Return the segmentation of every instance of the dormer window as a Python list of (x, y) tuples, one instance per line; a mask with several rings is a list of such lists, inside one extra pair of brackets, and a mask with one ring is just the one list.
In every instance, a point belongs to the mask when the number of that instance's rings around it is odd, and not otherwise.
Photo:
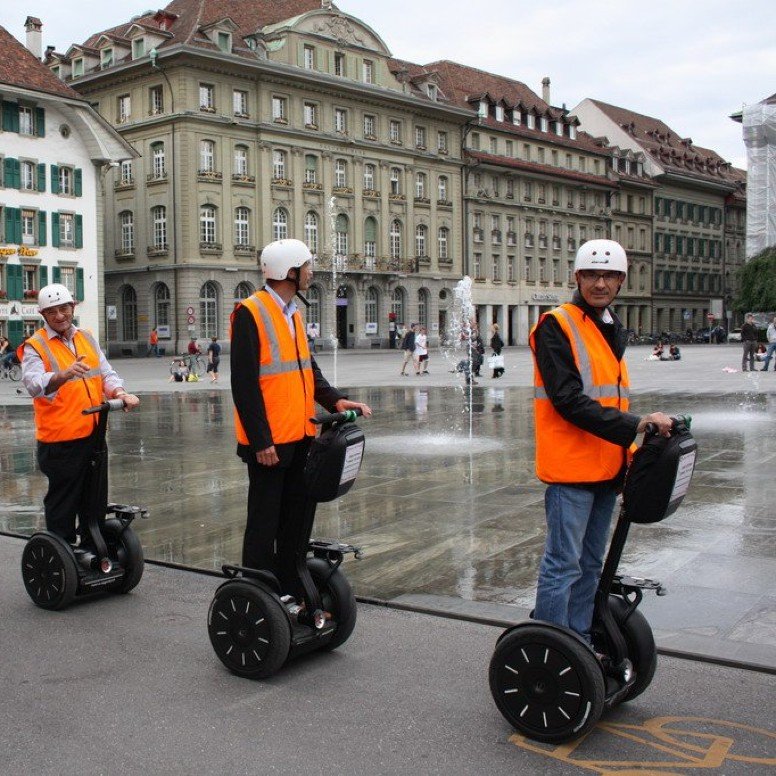
[(431, 101), (436, 101), (438, 96), (438, 90), (435, 84), (430, 83), (426, 85), (427, 95)]
[(73, 78), (82, 76), (84, 72), (84, 63), (83, 58), (77, 58), (72, 61), (72, 74)]
[(145, 39), (141, 37), (142, 38), (135, 38), (132, 42), (132, 59), (139, 59), (145, 56)]
[(555, 124), (555, 133), (558, 137), (563, 135), (563, 125), (561, 121), (556, 121)]
[(502, 122), (504, 121), (504, 109), (502, 105), (495, 105), (495, 117), (497, 121)]
[(374, 63), (370, 60), (363, 60), (363, 79), (364, 83), (369, 84), (374, 84)]
[(487, 118), (488, 114), (488, 104), (486, 100), (482, 100), (479, 102), (478, 117), (481, 119)]
[(306, 44), (303, 48), (303, 65), (304, 69), (309, 70), (315, 70), (315, 48)]
[(576, 126), (572, 124), (572, 125), (569, 126), (569, 136), (571, 140), (575, 140), (577, 136), (577, 131)]
[(104, 69), (109, 67), (113, 65), (113, 48), (107, 48), (102, 50), (101, 55), (101, 68)]
[(218, 31), (216, 37), (216, 43), (218, 47), (222, 52), (227, 53), (231, 53), (232, 45), (231, 34), (227, 32)]
[(542, 116), (541, 118), (540, 116), (540, 130), (545, 133), (548, 132), (549, 124), (548, 120), (546, 117)]
[(57, 65), (50, 68), (52, 72), (57, 78), (61, 78), (61, 69), (59, 65)]
[(512, 111), (512, 121), (514, 125), (519, 126), (521, 122), (521, 113), (519, 109), (515, 108)]
[(529, 129), (535, 129), (535, 115), (529, 112), (526, 116), (526, 124)]
[(342, 77), (346, 76), (345, 56), (343, 53), (334, 53), (334, 75)]

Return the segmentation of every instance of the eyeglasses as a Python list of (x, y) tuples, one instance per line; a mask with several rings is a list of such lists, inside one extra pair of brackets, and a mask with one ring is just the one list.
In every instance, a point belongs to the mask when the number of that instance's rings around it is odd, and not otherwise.
[(598, 272), (594, 270), (579, 270), (578, 273), (579, 277), (584, 281), (594, 283), (601, 279), (608, 283), (618, 281), (622, 279), (623, 273), (615, 271), (610, 271)]

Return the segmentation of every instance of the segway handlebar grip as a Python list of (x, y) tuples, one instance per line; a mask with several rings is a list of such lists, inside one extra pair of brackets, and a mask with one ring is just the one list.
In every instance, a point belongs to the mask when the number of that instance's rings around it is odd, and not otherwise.
[(358, 416), (363, 414), (361, 408), (357, 408), (335, 413), (322, 413), (310, 418), (310, 422), (316, 425), (321, 425), (329, 423), (350, 422), (354, 422)]
[[(673, 422), (672, 429), (672, 434), (681, 428), (689, 430), (691, 423), (691, 416), (687, 415), (678, 415), (671, 418)], [(645, 436), (650, 436), (656, 434), (658, 430), (656, 424), (650, 422), (646, 424), (644, 431)]]
[(89, 415), (98, 413), (102, 411), (108, 412), (118, 410), (123, 410), (125, 405), (121, 398), (115, 398), (83, 410), (82, 415)]

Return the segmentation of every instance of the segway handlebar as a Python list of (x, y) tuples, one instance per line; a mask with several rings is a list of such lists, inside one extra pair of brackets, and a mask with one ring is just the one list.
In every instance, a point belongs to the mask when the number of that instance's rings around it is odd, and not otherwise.
[(310, 422), (316, 425), (321, 425), (330, 423), (349, 422), (354, 422), (357, 418), (363, 414), (361, 408), (357, 408), (335, 413), (322, 413), (310, 418)]
[[(688, 415), (678, 415), (672, 417), (673, 424), (672, 429), (672, 433), (682, 427), (683, 427), (689, 430), (692, 418)], [(644, 432), (645, 436), (650, 436), (657, 433), (657, 426), (653, 423), (647, 423)]]
[(119, 410), (123, 410), (125, 406), (123, 400), (120, 398), (115, 398), (83, 410), (81, 414), (86, 415), (96, 414), (103, 411), (108, 412)]

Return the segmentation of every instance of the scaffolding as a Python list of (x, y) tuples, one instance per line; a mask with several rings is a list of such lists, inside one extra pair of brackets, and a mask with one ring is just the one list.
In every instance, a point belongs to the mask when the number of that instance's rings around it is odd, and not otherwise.
[(747, 260), (770, 246), (776, 246), (776, 95), (762, 102), (743, 108), (742, 118), (744, 142), (747, 150), (748, 167), (747, 176), (747, 211), (746, 250)]

